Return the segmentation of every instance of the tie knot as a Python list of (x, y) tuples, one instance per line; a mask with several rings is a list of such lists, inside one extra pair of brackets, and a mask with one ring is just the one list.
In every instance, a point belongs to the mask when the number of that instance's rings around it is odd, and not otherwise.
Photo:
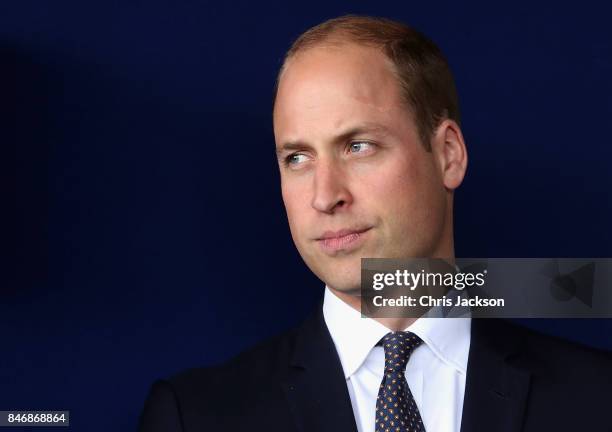
[(399, 332), (390, 332), (381, 339), (381, 343), (384, 349), (385, 355), (385, 370), (391, 372), (403, 372), (412, 352), (423, 342), (418, 336), (411, 332), (397, 331)]

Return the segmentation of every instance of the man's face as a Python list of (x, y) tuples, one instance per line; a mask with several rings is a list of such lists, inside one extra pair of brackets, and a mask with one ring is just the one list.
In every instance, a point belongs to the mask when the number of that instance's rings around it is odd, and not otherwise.
[(293, 240), (299, 252), (310, 269), (331, 288), (351, 294), (360, 288), (360, 258), (396, 258), (444, 256), (443, 243), (448, 241), (450, 220), (448, 193), (443, 184), (440, 165), (432, 153), (424, 149), (412, 116), (401, 99), (400, 88), (389, 60), (379, 50), (350, 44), (337, 47), (315, 47), (299, 54), (290, 60), (280, 80), (274, 113), (274, 130), (280, 169), (282, 194)]

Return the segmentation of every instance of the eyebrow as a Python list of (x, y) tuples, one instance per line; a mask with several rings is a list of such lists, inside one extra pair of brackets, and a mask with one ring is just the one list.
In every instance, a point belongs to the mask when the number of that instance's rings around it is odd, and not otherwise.
[[(337, 135), (332, 140), (333, 143), (344, 142), (355, 136), (362, 134), (376, 132), (386, 134), (390, 131), (385, 127), (381, 125), (372, 123), (365, 123), (360, 125), (351, 127)], [(299, 141), (289, 141), (284, 143), (276, 149), (277, 156), (287, 151), (300, 150), (313, 147), (305, 141), (297, 140)]]

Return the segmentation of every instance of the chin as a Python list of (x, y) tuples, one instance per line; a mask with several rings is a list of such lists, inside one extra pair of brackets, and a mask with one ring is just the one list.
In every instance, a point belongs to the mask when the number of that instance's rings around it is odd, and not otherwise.
[(320, 275), (320, 279), (324, 281), (326, 285), (336, 290), (344, 293), (356, 295), (360, 293), (361, 285), (361, 270), (359, 266), (356, 270), (348, 270), (344, 271), (341, 269), (336, 269), (324, 272)]
[(361, 289), (361, 254), (349, 257), (337, 258), (331, 259), (327, 257), (323, 259), (314, 259), (309, 262), (305, 260), (306, 264), (315, 275), (328, 286), (338, 291), (349, 294), (358, 295)]
[(356, 286), (351, 284), (343, 285), (339, 285), (327, 284), (328, 287), (332, 288), (336, 291), (345, 294), (353, 296), (358, 297), (361, 295), (361, 290), (359, 285)]

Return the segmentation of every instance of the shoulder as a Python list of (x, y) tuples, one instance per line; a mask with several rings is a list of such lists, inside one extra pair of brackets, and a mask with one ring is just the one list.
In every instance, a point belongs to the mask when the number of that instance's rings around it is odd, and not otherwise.
[(525, 352), (531, 356), (532, 370), (536, 376), (562, 376), (565, 382), (572, 382), (588, 391), (592, 392), (603, 384), (608, 385), (612, 380), (612, 353), (531, 330), (523, 330), (525, 334)]
[(239, 376), (243, 384), (256, 381), (275, 378), (280, 379), (289, 362), (295, 341), (296, 329), (292, 329), (270, 338), (269, 338), (242, 352), (222, 364), (187, 369), (168, 378), (167, 381), (178, 391), (192, 391), (199, 388), (208, 388), (212, 385), (225, 382)]
[(242, 412), (242, 417), (264, 421), (271, 408), (283, 400), (281, 383), (286, 375), (295, 338), (296, 330), (291, 330), (266, 340), (236, 356), (223, 364), (188, 369), (167, 378), (158, 380), (152, 385), (140, 419), (141, 431), (183, 431), (183, 425), (206, 425), (224, 429), (233, 417), (235, 426), (235, 410)]
[(534, 352), (548, 352), (563, 353), (569, 356), (577, 356), (575, 358), (589, 358), (590, 360), (608, 362), (612, 359), (612, 352), (586, 345), (582, 343), (571, 341), (567, 339), (547, 334), (537, 330), (513, 323), (505, 322), (506, 325), (523, 334), (524, 340), (530, 350)]
[(559, 378), (560, 382), (570, 382), (581, 383), (587, 387), (597, 385), (602, 379), (612, 383), (612, 352), (602, 350), (543, 333), (509, 321), (488, 319), (490, 320), (474, 320), (472, 333), (473, 343), (488, 343), (497, 347), (501, 346), (509, 339), (515, 344), (516, 350), (508, 353), (508, 361), (530, 370), (534, 377), (540, 377)]
[[(240, 411), (244, 417), (264, 421), (274, 403), (282, 400), (281, 386), (279, 385), (286, 373), (295, 338), (295, 330), (291, 330), (264, 341), (236, 356), (223, 364), (205, 367), (191, 368), (164, 379), (157, 380), (151, 387), (140, 418), (140, 430), (149, 432), (166, 431), (184, 431), (186, 424), (195, 429), (201, 427), (226, 428), (228, 424), (236, 425), (235, 412)], [(229, 420), (234, 418), (234, 424)]]
[(317, 357), (333, 348), (333, 344), (324, 320), (321, 303), (296, 327), (290, 329), (276, 336), (269, 338), (246, 350), (222, 364), (213, 366), (189, 369), (170, 377), (167, 381), (178, 391), (221, 385), (226, 385), (240, 378), (242, 388), (254, 386), (264, 387), (267, 383), (278, 383), (286, 378), (294, 363), (298, 363), (305, 358)]

